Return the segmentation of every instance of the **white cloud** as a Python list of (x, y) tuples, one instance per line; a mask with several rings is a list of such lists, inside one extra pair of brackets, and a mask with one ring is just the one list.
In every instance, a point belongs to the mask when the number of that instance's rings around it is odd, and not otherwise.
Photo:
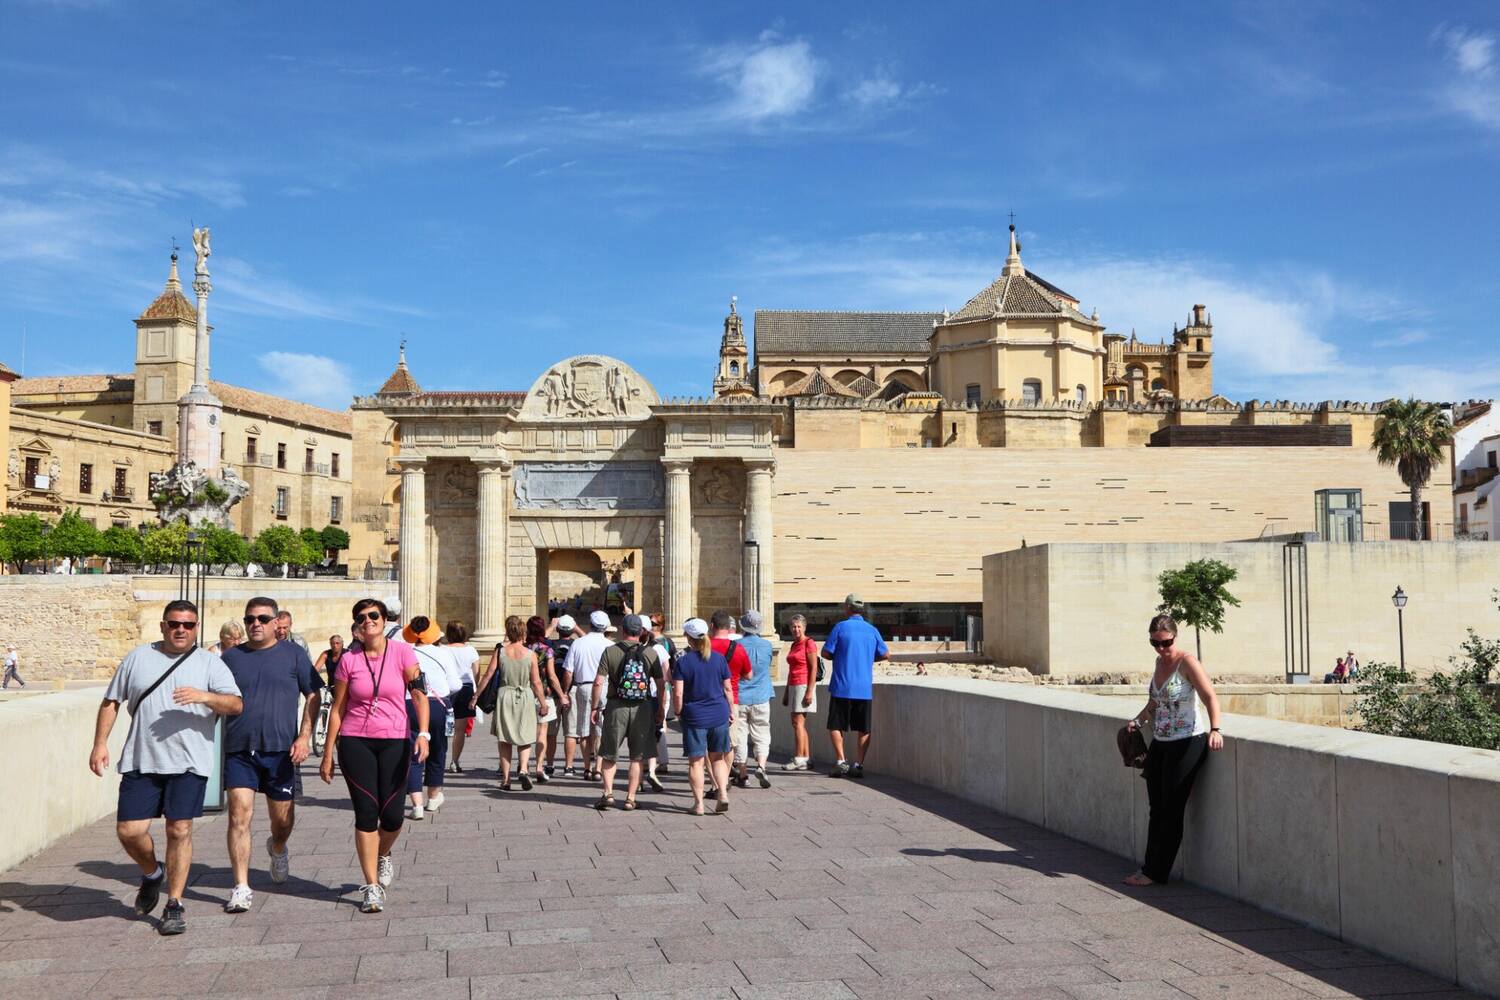
[(734, 117), (757, 121), (794, 115), (807, 109), (815, 95), (821, 64), (813, 55), (811, 47), (805, 40), (778, 42), (772, 35), (764, 35), (755, 45), (718, 47), (705, 53), (704, 67), (730, 88), (731, 96), (723, 108), (724, 112)]
[(326, 356), (293, 352), (271, 351), (260, 355), (257, 362), (271, 380), (269, 391), (284, 397), (338, 410), (347, 409), (354, 394), (354, 384), (348, 365)]
[(862, 108), (872, 108), (885, 106), (895, 102), (903, 95), (902, 86), (894, 80), (883, 75), (865, 79), (846, 92), (845, 99)]
[(1440, 92), (1440, 97), (1450, 109), (1483, 125), (1500, 129), (1500, 55), (1495, 34), (1474, 31), (1462, 26), (1451, 27), (1443, 25), (1433, 33), (1433, 39), (1443, 46), (1450, 73)]
[(311, 291), (284, 279), (261, 273), (246, 260), (215, 254), (211, 267), (215, 281), (215, 290), (210, 301), (210, 316), (217, 310), (231, 314), (286, 319), (314, 319), (377, 326), (392, 316), (421, 317), (422, 310), (360, 296), (343, 295), (329, 291)]
[(527, 152), (518, 154), (511, 157), (503, 164), (503, 168), (509, 168), (527, 159), (540, 155), (549, 151), (547, 147), (543, 147)]

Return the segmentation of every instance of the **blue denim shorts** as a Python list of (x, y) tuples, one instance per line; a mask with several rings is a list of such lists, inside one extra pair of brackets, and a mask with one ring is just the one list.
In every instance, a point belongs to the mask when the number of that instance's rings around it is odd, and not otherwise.
[(244, 751), (226, 754), (224, 764), (224, 785), (226, 789), (249, 788), (266, 795), (268, 799), (276, 801), (293, 801), (297, 783), (297, 767), (292, 764), (289, 751), (271, 752)]
[(160, 774), (132, 771), (121, 774), (118, 799), (117, 821), (123, 822), (152, 819), (165, 816), (167, 820), (191, 820), (202, 816), (208, 778), (189, 772), (170, 774)]
[(731, 726), (727, 724), (710, 728), (693, 727), (683, 726), (683, 754), (689, 758), (702, 758), (708, 753), (728, 753), (731, 749)]

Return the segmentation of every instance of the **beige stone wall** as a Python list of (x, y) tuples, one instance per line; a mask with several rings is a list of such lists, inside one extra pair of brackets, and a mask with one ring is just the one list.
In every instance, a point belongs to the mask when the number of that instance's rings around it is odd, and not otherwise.
[[(11, 417), (10, 399), (11, 393), (10, 384), (14, 377), (7, 368), (0, 364), (0, 457), (7, 460), (10, 453), (10, 439)], [(0, 489), (0, 515), (6, 512), (9, 487)]]
[[(1313, 529), (1315, 489), (1353, 486), (1363, 490), (1368, 531), (1382, 531), (1389, 501), (1404, 500), (1404, 488), (1392, 470), (1382, 467), (1362, 448), (1219, 448), (893, 449), (823, 450), (778, 448), (775, 485), (776, 585), (780, 603), (836, 601), (852, 590), (874, 601), (976, 602), (982, 598), (981, 561), (984, 554), (1048, 542), (1089, 541), (1222, 541)], [(1436, 497), (1448, 489), (1446, 465), (1429, 488)], [(1435, 522), (1446, 516), (1441, 504), (1432, 505)]]
[[(17, 449), (21, 460), (17, 476), (7, 482), (12, 505), (54, 518), (67, 509), (77, 508), (101, 530), (118, 521), (132, 525), (156, 522), (156, 512), (149, 499), (149, 474), (167, 470), (175, 459), (175, 449), (167, 440), (125, 429), (64, 419), (29, 409), (9, 409), (13, 437), (10, 446)], [(24, 459), (28, 454), (40, 457), (44, 472), (55, 459), (60, 473), (52, 495), (31, 493), (18, 505), (15, 497), (23, 491)], [(117, 469), (124, 469), (128, 500), (114, 493)], [(91, 465), (92, 483), (88, 494), (81, 491), (81, 466)], [(108, 503), (103, 500), (105, 492), (112, 494)]]
[[(1229, 588), (1242, 605), (1228, 610), (1224, 633), (1202, 635), (1203, 662), (1214, 675), (1279, 677), (1284, 674), (1283, 547), (1280, 543), (1141, 543), (1137, 544), (1054, 544), (985, 556), (985, 652), (998, 662), (1060, 676), (1150, 669), (1153, 654), (1145, 640), (1145, 628), (1159, 601), (1156, 580), (1161, 572), (1200, 558), (1220, 559), (1240, 574)], [(1410, 596), (1404, 616), (1407, 667), (1422, 671), (1447, 667), (1470, 626), (1486, 636), (1500, 633), (1500, 617), (1490, 599), (1500, 584), (1500, 564), (1484, 542), (1368, 542), (1364, 543), (1313, 543), (1306, 546), (1310, 673), (1317, 682), (1349, 648), (1364, 662), (1399, 660), (1397, 621), (1390, 597), (1398, 585)], [(1015, 595), (1045, 602), (1045, 612), (1034, 614)], [(1194, 636), (1187, 629), (1184, 639), (1191, 650)]]
[(350, 485), (350, 506), (352, 514), (344, 526), (352, 539), (347, 561), (353, 575), (361, 573), (367, 564), (373, 567), (385, 567), (393, 564), (399, 533), (399, 476), (390, 460), (395, 455), (398, 445), (395, 423), (378, 410), (352, 409), (351, 473), (355, 474)]
[[(236, 412), (226, 407), (223, 416), (224, 461), (251, 484), (251, 494), (232, 511), (235, 529), (250, 538), (271, 525), (285, 524), (297, 531), (308, 527), (319, 530), (331, 523), (331, 498), (341, 497), (342, 510), (338, 527), (352, 528), (354, 453), (352, 438), (329, 431), (271, 419), (261, 415)], [(283, 519), (274, 512), (278, 487), (288, 489), (287, 513)], [(285, 469), (276, 467), (278, 444), (286, 447)], [(256, 462), (248, 462), (248, 439), (256, 438)], [(338, 455), (338, 476), (332, 475), (333, 455)], [(307, 450), (312, 449), (313, 458), (310, 472), (307, 462)]]
[(964, 401), (968, 384), (978, 384), (982, 401), (1023, 398), (1023, 384), (1030, 379), (1040, 382), (1041, 400), (1074, 399), (1077, 385), (1084, 385), (1087, 401), (1098, 401), (1102, 395), (1101, 333), (1096, 329), (1062, 319), (985, 321), (938, 328), (933, 337), (936, 365), (933, 388), (950, 401)]

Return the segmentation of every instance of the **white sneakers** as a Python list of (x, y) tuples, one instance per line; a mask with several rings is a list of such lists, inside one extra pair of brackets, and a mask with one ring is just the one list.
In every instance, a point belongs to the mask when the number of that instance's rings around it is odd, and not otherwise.
[(387, 888), (392, 884), (394, 877), (394, 865), (391, 856), (383, 855), (378, 857), (378, 870), (377, 879), (379, 887), (383, 889)]
[(434, 812), (438, 811), (445, 801), (445, 796), (441, 791), (431, 796), (428, 800), (426, 806), (427, 810)]
[(251, 909), (253, 902), (253, 892), (248, 885), (239, 885), (234, 888), (229, 899), (225, 904), (224, 909), (226, 913), (244, 913)]
[(270, 859), (269, 874), (273, 883), (284, 883), (289, 876), (289, 848), (284, 848), (280, 854), (274, 853), (272, 837), (267, 839), (266, 848)]
[(361, 913), (378, 913), (382, 911), (385, 897), (385, 890), (379, 884), (369, 884), (361, 887), (362, 896), (359, 908)]
[(797, 757), (791, 761), (781, 765), (783, 770), (788, 771), (805, 771), (810, 769), (810, 763), (808, 758)]
[(411, 807), (409, 818), (414, 821), (419, 821), (424, 819), (426, 814), (423, 804), (416, 804)]

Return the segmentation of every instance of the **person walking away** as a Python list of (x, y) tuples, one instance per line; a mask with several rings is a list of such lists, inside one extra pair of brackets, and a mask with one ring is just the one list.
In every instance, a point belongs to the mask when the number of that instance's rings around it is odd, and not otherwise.
[[(451, 696), (462, 685), (462, 676), (456, 659), (449, 649), (435, 644), (443, 636), (437, 625), (424, 615), (412, 618), (402, 633), (403, 639), (411, 644), (418, 658), (427, 695), (429, 743), (427, 752), (421, 761), (413, 756), (408, 776), (407, 789), (411, 804), (411, 819), (422, 820), (428, 810), (437, 811), (444, 803), (443, 787), (448, 740), (447, 724), (452, 705)], [(407, 698), (407, 710), (412, 734), (419, 730), (413, 699)]]
[[(742, 679), (750, 677), (752, 670), (751, 663), (740, 642), (742, 637), (736, 632), (734, 616), (728, 610), (717, 610), (710, 617), (711, 644), (714, 651), (724, 656), (729, 667), (731, 683), (731, 739), (735, 728), (734, 714), (739, 698), (739, 685)], [(715, 778), (715, 797), (722, 798), (725, 789), (717, 783), (716, 776), (710, 768), (710, 776)]]
[(565, 736), (571, 709), (571, 677), (565, 667), (567, 656), (573, 642), (580, 634), (572, 617), (568, 615), (562, 615), (554, 621), (556, 637), (547, 640), (552, 652), (554, 674), (561, 696), (556, 699), (557, 719), (548, 724), (549, 730), (544, 772), (547, 779), (553, 777), (556, 757)]
[(809, 734), (807, 728), (808, 715), (816, 713), (816, 693), (819, 669), (817, 644), (807, 636), (805, 616), (797, 614), (790, 619), (791, 641), (786, 655), (787, 679), (782, 705), (789, 707), (793, 732), (794, 753), (793, 760), (783, 765), (784, 770), (807, 770), (811, 767)]
[(545, 693), (542, 685), (537, 654), (524, 643), (526, 629), (524, 620), (514, 614), (505, 620), (505, 643), (496, 647), (481, 683), (482, 689), (494, 674), (498, 677), (499, 687), (495, 710), (491, 718), (491, 731), (498, 741), (503, 792), (511, 790), (510, 770), (513, 749), (519, 752), (518, 778), (524, 791), (531, 791), (532, 783), (528, 773), (533, 745), (536, 741), (538, 716), (545, 713)]
[[(122, 704), (128, 705), (131, 717), (118, 766), (121, 776), (117, 809), (117, 836), (127, 855), (139, 866), (142, 876), (134, 906), (137, 914), (153, 913), (165, 887), (168, 899), (158, 930), (161, 935), (182, 934), (186, 928), (182, 901), (192, 861), (192, 821), (202, 815), (207, 782), (214, 768), (216, 716), (237, 716), (244, 703), (232, 674), (221, 658), (197, 646), (198, 609), (191, 601), (179, 600), (166, 604), (160, 625), (162, 641), (138, 646), (124, 657), (107, 687), (98, 713), (89, 766), (101, 778), (111, 763), (108, 741)], [(155, 817), (165, 817), (167, 845), (164, 871), (148, 828)]]
[(223, 652), (240, 644), (245, 638), (245, 630), (239, 621), (229, 620), (220, 625), (218, 642), (209, 647), (209, 651), (222, 656)]
[[(295, 823), (295, 795), (298, 784), (297, 768), (310, 754), (312, 729), (318, 714), (322, 684), (304, 650), (275, 636), (276, 602), (268, 597), (252, 597), (246, 604), (243, 620), (247, 633), (246, 641), (222, 655), (242, 695), (243, 711), (227, 721), (224, 733), (224, 785), (228, 801), (227, 846), (234, 883), (224, 910), (229, 913), (247, 913), (254, 901), (249, 883), (250, 833), (256, 794), (264, 795), (271, 834), (266, 842), (271, 881), (280, 884), (288, 879), (290, 862), (288, 841)], [(306, 699), (299, 726), (298, 696)]]
[[(428, 702), (421, 683), (421, 670), (415, 650), (405, 642), (387, 637), (388, 619), (383, 601), (364, 597), (353, 606), (354, 634), (360, 648), (342, 657), (335, 673), (334, 703), (329, 718), (328, 742), (337, 745), (337, 759), (346, 781), (355, 816), (355, 845), (364, 881), (359, 908), (362, 913), (380, 913), (395, 875), (392, 851), (404, 823), (403, 799), (412, 753), (405, 693), (409, 691), (418, 722), (414, 751), (419, 762), (425, 762), (430, 743)], [(326, 784), (332, 781), (335, 754), (325, 753), (319, 775)]]
[[(820, 657), (833, 661), (829, 684), (830, 705), (827, 726), (837, 760), (829, 776), (862, 778), (870, 740), (873, 693), (873, 662), (889, 659), (888, 649), (878, 630), (864, 619), (865, 604), (857, 594), (848, 594), (844, 602), (845, 618), (834, 626), (823, 646)], [(851, 768), (845, 754), (844, 731), (857, 733), (856, 758)]]
[(602, 795), (595, 807), (603, 812), (614, 802), (613, 790), (620, 742), (626, 742), (629, 755), (628, 777), (624, 810), (634, 810), (645, 758), (655, 744), (657, 731), (665, 718), (666, 682), (660, 654), (649, 638), (644, 621), (639, 615), (630, 614), (622, 620), (623, 638), (604, 653), (592, 692), (592, 711), (594, 722), (601, 729)]
[(573, 641), (564, 664), (572, 686), (570, 693), (571, 711), (565, 733), (565, 777), (574, 777), (573, 761), (575, 751), (581, 747), (584, 781), (598, 780), (596, 757), (598, 733), (593, 727), (591, 705), (592, 690), (598, 671), (598, 665), (603, 653), (613, 644), (604, 632), (612, 625), (608, 614), (601, 610), (594, 610), (589, 617), (590, 632)]
[(444, 628), (446, 647), (452, 654), (458, 665), (462, 682), (460, 688), (452, 695), (454, 730), (449, 753), (449, 770), (457, 774), (464, 773), (459, 760), (468, 735), (472, 732), (475, 715), (475, 701), (477, 688), (475, 669), (479, 659), (479, 652), (468, 643), (469, 631), (462, 621), (455, 619), (449, 621)]
[[(664, 632), (664, 617), (660, 612), (641, 617), (648, 623), (649, 641), (657, 647), (663, 666), (664, 682), (661, 686), (664, 707), (670, 707), (671, 677), (672, 666), (676, 658), (675, 644)], [(657, 775), (668, 773), (669, 750), (666, 726), (670, 716), (664, 718), (657, 731), (656, 743), (652, 753), (647, 759), (645, 781), (654, 792), (661, 793), (665, 790)]]
[(557, 677), (555, 656), (552, 644), (546, 638), (547, 622), (540, 616), (532, 616), (526, 620), (524, 645), (536, 655), (539, 675), (544, 695), (541, 714), (538, 720), (537, 739), (534, 751), (535, 769), (535, 782), (545, 784), (551, 779), (544, 767), (544, 762), (556, 752), (556, 736), (560, 715), (558, 706), (567, 702), (564, 691)]
[(694, 617), (683, 624), (689, 648), (680, 655), (673, 674), (673, 713), (682, 721), (683, 755), (689, 760), (689, 778), (694, 800), (690, 813), (700, 816), (704, 814), (705, 779), (704, 774), (706, 757), (713, 782), (720, 790), (716, 813), (728, 812), (728, 786), (732, 694), (729, 664), (724, 656), (713, 649), (707, 621)]
[(290, 611), (284, 609), (279, 611), (276, 621), (276, 633), (279, 640), (288, 641), (299, 647), (306, 655), (311, 656), (310, 648), (302, 635), (293, 631), (293, 617)]
[(1203, 666), (1194, 655), (1176, 647), (1178, 626), (1169, 615), (1158, 615), (1150, 620), (1147, 637), (1157, 656), (1145, 708), (1126, 724), (1134, 730), (1150, 722), (1153, 738), (1148, 749), (1143, 775), (1147, 784), (1150, 812), (1144, 863), (1138, 871), (1123, 879), (1127, 885), (1144, 886), (1168, 882), (1183, 835), (1185, 809), (1197, 775), (1207, 760), (1208, 753), (1223, 749), (1219, 711), (1215, 690)]
[(8, 645), (5, 656), (3, 681), (0, 681), (0, 689), (8, 688), (12, 678), (23, 688), (27, 687), (24, 681), (20, 676), (18, 670), (19, 661), (17, 649), (14, 645)]
[(755, 776), (762, 789), (772, 786), (765, 770), (771, 739), (770, 703), (775, 691), (771, 674), (774, 649), (769, 641), (762, 637), (763, 616), (754, 609), (745, 612), (740, 618), (741, 646), (751, 664), (751, 675), (740, 684), (735, 712), (734, 739), (734, 761), (738, 768), (736, 784), (743, 789), (748, 783), (748, 770), (752, 747), (754, 748)]

